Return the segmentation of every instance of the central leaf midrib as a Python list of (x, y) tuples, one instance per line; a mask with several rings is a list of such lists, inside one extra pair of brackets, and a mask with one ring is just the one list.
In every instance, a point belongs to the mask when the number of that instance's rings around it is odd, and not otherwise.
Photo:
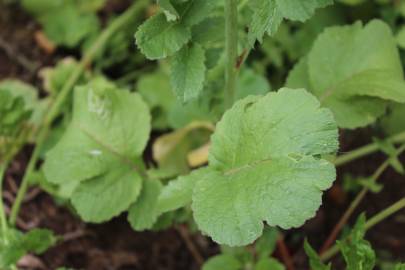
[(141, 172), (135, 163), (125, 156), (120, 153), (116, 150), (115, 150), (113, 146), (106, 144), (99, 138), (95, 135), (93, 134), (81, 125), (78, 123), (73, 124), (76, 125), (79, 130), (81, 131), (92, 140), (103, 148), (105, 149), (115, 156), (121, 161), (132, 168), (141, 175)]

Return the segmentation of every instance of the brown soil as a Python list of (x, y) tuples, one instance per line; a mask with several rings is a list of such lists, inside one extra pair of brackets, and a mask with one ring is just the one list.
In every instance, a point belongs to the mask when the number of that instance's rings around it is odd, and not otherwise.
[[(52, 248), (39, 258), (45, 269), (55, 269), (62, 266), (88, 270), (121, 269), (181, 270), (200, 269), (184, 239), (176, 228), (158, 232), (134, 232), (126, 221), (125, 216), (118, 217), (109, 222), (99, 225), (85, 224), (67, 209), (58, 205), (49, 195), (32, 188), (28, 195), (28, 200), (23, 205), (18, 224), (22, 230), (38, 227), (48, 228), (64, 237), (64, 241)], [(40, 67), (50, 65), (63, 56), (65, 52), (58, 52), (49, 56), (36, 45), (33, 33), (40, 28), (29, 16), (17, 8), (0, 4), (0, 80), (6, 78), (17, 78), (41, 87), (37, 72)], [(384, 160), (384, 155), (376, 154), (338, 169), (338, 180), (333, 188), (325, 195), (324, 202), (316, 217), (305, 224), (302, 228), (285, 232), (287, 246), (292, 254), (298, 269), (307, 269), (306, 257), (302, 249), (302, 242), (305, 235), (315, 247), (319, 248), (353, 197), (353, 195), (342, 192), (341, 183), (342, 176), (346, 173), (365, 176), (370, 175)], [(401, 211), (372, 229), (366, 236), (377, 250), (387, 252), (392, 255), (392, 260), (405, 261), (405, 211)], [(364, 211), (370, 217), (405, 195), (405, 179), (389, 168), (380, 180), (384, 185), (383, 191), (377, 194), (369, 194), (363, 202), (357, 214)], [(28, 145), (20, 154), (12, 164), (6, 175), (5, 194), (6, 205), (10, 205), (32, 149)], [(373, 130), (368, 129), (342, 134), (341, 152), (348, 151), (369, 142)], [(203, 257), (207, 258), (218, 252), (218, 247), (208, 239), (196, 233), (191, 239)], [(102, 14), (108, 16), (112, 10), (121, 10), (126, 7), (112, 2)], [(336, 259), (337, 269), (341, 269), (340, 259)]]

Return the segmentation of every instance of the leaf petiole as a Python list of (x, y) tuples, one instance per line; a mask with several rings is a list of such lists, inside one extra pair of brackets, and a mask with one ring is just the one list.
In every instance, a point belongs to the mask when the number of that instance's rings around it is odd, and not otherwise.
[[(349, 152), (349, 153), (338, 156), (333, 162), (336, 167), (344, 165), (360, 158), (368, 155), (378, 151), (379, 149), (379, 145), (376, 141), (365, 146), (359, 148), (355, 150)], [(405, 142), (405, 131), (404, 131), (389, 137), (386, 140), (391, 143), (401, 143)]]

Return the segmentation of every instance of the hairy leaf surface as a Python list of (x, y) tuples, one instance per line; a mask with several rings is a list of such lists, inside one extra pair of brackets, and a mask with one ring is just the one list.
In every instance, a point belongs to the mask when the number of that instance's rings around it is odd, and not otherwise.
[(310, 18), (314, 13), (316, 9), (325, 7), (333, 3), (333, 0), (255, 0), (251, 2), (251, 7), (253, 11), (252, 21), (249, 26), (249, 30), (248, 41), (250, 46), (253, 46), (255, 41), (257, 40), (261, 43), (263, 37), (266, 32), (270, 35), (274, 35), (277, 31), (281, 23), (284, 18), (289, 20), (304, 21)]
[(270, 225), (285, 228), (297, 227), (314, 215), (321, 202), (322, 191), (328, 188), (335, 179), (335, 170), (333, 165), (327, 161), (319, 158), (319, 155), (336, 152), (337, 148), (337, 128), (330, 110), (319, 108), (319, 103), (314, 97), (304, 90), (281, 89), (278, 93), (270, 93), (263, 97), (257, 96), (250, 96), (238, 102), (226, 113), (218, 124), (212, 139), (208, 168), (198, 181), (194, 189), (192, 207), (194, 211), (194, 217), (200, 229), (212, 237), (216, 242), (232, 246), (249, 244), (262, 234), (264, 220)]
[(384, 113), (389, 101), (405, 102), (405, 84), (403, 78), (403, 72), (395, 40), (388, 26), (383, 21), (375, 20), (363, 27), (360, 22), (351, 26), (335, 27), (330, 27), (321, 34), (315, 42), (307, 58), (302, 59), (290, 74), (287, 83), (288, 87), (305, 87), (318, 97), (322, 104), (332, 110), (340, 127), (353, 128), (364, 126), (373, 122)]
[(176, 95), (179, 100), (183, 102), (187, 102), (198, 97), (203, 89), (203, 85), (205, 77), (205, 73), (206, 69), (205, 64), (205, 51), (201, 46), (197, 44), (192, 44), (194, 45), (184, 47), (174, 56), (172, 64), (171, 79), (171, 84)]
[(140, 172), (142, 165), (138, 160), (144, 149), (149, 136), (150, 128), (150, 117), (147, 106), (138, 94), (128, 92), (116, 88), (104, 80), (98, 79), (82, 87), (76, 87), (74, 95), (74, 106), (73, 119), (65, 134), (56, 146), (48, 154), (43, 168), (48, 181), (60, 185), (77, 183), (78, 187), (74, 191), (72, 197), (73, 204), (80, 215), (85, 221), (100, 222), (109, 219), (127, 209), (137, 198), (141, 189), (142, 183)]

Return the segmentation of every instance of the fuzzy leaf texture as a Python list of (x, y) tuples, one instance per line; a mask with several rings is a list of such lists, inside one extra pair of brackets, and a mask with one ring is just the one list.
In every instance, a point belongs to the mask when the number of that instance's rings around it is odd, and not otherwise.
[(202, 270), (238, 270), (242, 268), (242, 264), (233, 256), (228, 254), (220, 254), (222, 255), (218, 255), (211, 258), (203, 265)]
[(151, 127), (150, 116), (147, 106), (138, 94), (119, 89), (103, 79), (97, 79), (84, 86), (77, 87), (74, 92), (74, 98), (73, 119), (62, 138), (54, 148), (47, 154), (44, 169), (45, 175), (49, 182), (62, 186), (66, 185), (75, 186), (70, 198), (76, 210), (85, 221), (96, 222), (106, 221), (126, 210), (138, 198), (142, 185), (141, 171), (143, 164), (139, 161), (148, 139)]
[[(191, 0), (189, 1), (177, 1), (176, 4), (169, 1), (162, 1), (166, 4), (162, 6), (164, 12), (156, 14), (144, 22), (139, 28), (135, 35), (136, 42), (141, 51), (147, 58), (152, 60), (165, 58), (174, 54), (180, 50), (191, 38), (191, 27), (199, 23), (210, 15), (212, 10), (219, 4), (214, 0)], [(179, 19), (172, 21), (174, 12), (175, 11), (179, 14)], [(169, 11), (169, 21), (167, 17)]]
[(299, 21), (304, 21), (310, 18), (314, 13), (316, 9), (325, 7), (333, 3), (333, 0), (255, 0), (250, 3), (253, 13), (252, 19), (249, 28), (248, 41), (250, 46), (253, 46), (255, 41), (258, 40), (262, 42), (263, 37), (266, 32), (270, 35), (274, 35), (277, 31), (283, 19), (287, 19)]
[(205, 66), (205, 54), (204, 50), (201, 46), (197, 44), (192, 44), (194, 45), (184, 47), (174, 56), (172, 64), (171, 79), (171, 83), (174, 91), (178, 99), (184, 103), (197, 98), (200, 94), (203, 89), (203, 83), (204, 83), (206, 67)]
[(301, 226), (305, 221), (313, 216), (321, 203), (322, 191), (330, 187), (335, 178), (335, 168), (331, 163), (318, 156), (334, 152), (338, 149), (337, 126), (329, 109), (322, 109), (316, 98), (303, 89), (295, 90), (284, 88), (275, 93), (270, 93), (265, 96), (250, 96), (238, 102), (224, 115), (211, 139), (212, 143), (209, 155), (209, 165), (201, 175), (194, 188), (192, 199), (192, 207), (197, 225), (205, 233), (218, 243), (233, 246), (240, 246), (250, 244), (261, 235), (264, 221), (273, 226), (279, 226), (285, 229)]
[(37, 117), (38, 119), (39, 105), (37, 94), (37, 90), (31, 86), (16, 80), (5, 80), (0, 83), (0, 162), (8, 161), (19, 151), (20, 147), (24, 144), (31, 132), (36, 127), (35, 122)]
[(36, 17), (43, 27), (45, 34), (51, 41), (57, 45), (61, 45), (72, 48), (80, 44), (85, 39), (98, 32), (99, 28), (99, 21), (95, 12), (99, 8), (104, 4), (105, 0), (76, 1), (68, 0), (63, 1), (45, 0), (22, 0), (21, 4), (23, 8)]
[(403, 71), (395, 40), (388, 25), (379, 20), (374, 20), (364, 26), (359, 22), (350, 26), (334, 27), (327, 28), (316, 40), (308, 56), (302, 59), (291, 72), (287, 81), (288, 87), (305, 87), (318, 97), (323, 106), (330, 108), (333, 112), (339, 126), (343, 128), (355, 128), (365, 126), (373, 122), (384, 113), (390, 101), (405, 103), (405, 83), (403, 79)]
[(330, 270), (331, 268), (331, 264), (327, 265), (324, 264), (321, 260), (319, 256), (315, 250), (311, 247), (307, 240), (305, 240), (304, 244), (304, 248), (306, 253), (309, 258), (309, 263), (312, 270)]
[(366, 219), (363, 213), (358, 219), (352, 231), (349, 236), (346, 240), (337, 242), (345, 261), (347, 265), (347, 270), (373, 270), (376, 262), (376, 257), (375, 253), (373, 249), (368, 241), (364, 240), (365, 230), (366, 232), (365, 225)]
[(1, 269), (15, 269), (10, 267), (16, 264), (20, 258), (30, 252), (37, 254), (41, 254), (47, 250), (48, 248), (56, 243), (56, 239), (52, 232), (48, 230), (42, 229), (34, 229), (24, 234), (21, 232), (13, 229), (9, 229), (7, 233), (7, 242), (4, 241), (4, 236), (0, 243), (0, 265)]

